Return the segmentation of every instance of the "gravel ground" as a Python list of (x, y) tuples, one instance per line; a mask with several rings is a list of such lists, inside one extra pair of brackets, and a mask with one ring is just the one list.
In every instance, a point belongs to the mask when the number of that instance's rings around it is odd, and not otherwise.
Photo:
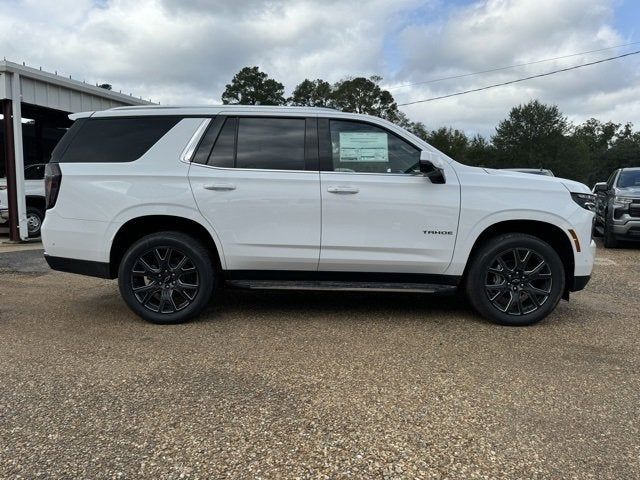
[(637, 479), (640, 475), (640, 249), (600, 250), (592, 282), (545, 321), (532, 328), (503, 328), (479, 320), (459, 298), (380, 294), (225, 292), (198, 322), (176, 326), (153, 326), (134, 317), (120, 299), (115, 282), (47, 271), (38, 251), (0, 253), (0, 478), (514, 478)]

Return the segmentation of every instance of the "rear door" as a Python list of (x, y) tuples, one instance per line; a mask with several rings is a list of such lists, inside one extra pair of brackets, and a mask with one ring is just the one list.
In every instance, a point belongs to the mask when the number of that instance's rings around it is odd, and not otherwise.
[(381, 126), (359, 121), (331, 119), (319, 119), (322, 209), (322, 238), (319, 271), (431, 274), (441, 274), (450, 263), (455, 243), (460, 205), (460, 189), (455, 173), (446, 171), (446, 184), (432, 184), (428, 178), (417, 173), (421, 149)]
[(253, 276), (252, 271), (292, 270), (303, 271), (316, 271), (318, 265), (321, 227), (320, 214), (321, 205), (317, 156), (317, 119), (302, 116), (280, 117), (229, 115), (214, 118), (195, 154), (189, 175), (193, 192), (199, 209), (211, 224), (221, 240), (227, 270), (238, 271), (238, 276)]

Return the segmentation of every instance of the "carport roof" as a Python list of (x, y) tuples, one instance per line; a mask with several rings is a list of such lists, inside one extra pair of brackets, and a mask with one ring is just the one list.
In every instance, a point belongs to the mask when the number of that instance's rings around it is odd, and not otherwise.
[(10, 75), (16, 73), (20, 75), (20, 84), (22, 96), (22, 102), (72, 113), (90, 110), (100, 110), (124, 106), (154, 105), (152, 102), (128, 95), (108, 90), (76, 80), (9, 61), (3, 59), (0, 63), (0, 99), (12, 99)]

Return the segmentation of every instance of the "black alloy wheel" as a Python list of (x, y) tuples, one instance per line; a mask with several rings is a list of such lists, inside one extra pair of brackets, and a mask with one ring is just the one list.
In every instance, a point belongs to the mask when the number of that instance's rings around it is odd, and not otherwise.
[(214, 292), (217, 278), (212, 253), (196, 238), (179, 232), (167, 231), (148, 235), (133, 243), (124, 255), (119, 267), (118, 278), (121, 295), (131, 309), (142, 318), (153, 323), (164, 324), (181, 323), (199, 314), (209, 302)]
[(551, 269), (545, 259), (537, 252), (528, 248), (513, 248), (497, 254), (486, 270), (485, 291), (489, 300), (495, 308), (510, 315), (524, 315), (532, 313), (542, 307), (549, 298), (552, 289), (553, 281)]
[(173, 313), (188, 307), (194, 300), (200, 287), (200, 283), (198, 270), (191, 258), (182, 251), (168, 246), (159, 246), (142, 253), (136, 260), (131, 271), (131, 284), (133, 293), (141, 305), (153, 312), (160, 313)]
[(488, 239), (472, 253), (468, 270), (465, 275), (464, 288), (471, 305), (484, 317), (496, 323), (512, 326), (526, 326), (539, 322), (555, 309), (563, 294), (566, 282), (564, 265), (557, 251), (545, 241), (532, 235), (521, 233), (507, 233)]

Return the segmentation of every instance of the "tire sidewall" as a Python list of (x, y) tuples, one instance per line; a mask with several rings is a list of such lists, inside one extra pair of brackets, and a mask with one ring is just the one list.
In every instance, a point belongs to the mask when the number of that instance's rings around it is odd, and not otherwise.
[(42, 211), (40, 209), (32, 207), (28, 207), (26, 213), (27, 213), (27, 217), (31, 214), (37, 216), (39, 220), (40, 225), (37, 231), (35, 232), (29, 232), (28, 234), (29, 238), (36, 238), (40, 237), (41, 233), (42, 226), (44, 219), (44, 215)]
[[(204, 309), (211, 299), (217, 281), (212, 260), (206, 248), (194, 238), (187, 235), (170, 232), (162, 232), (144, 237), (133, 244), (125, 254), (120, 264), (118, 274), (118, 280), (120, 292), (127, 305), (138, 315), (147, 321), (158, 324), (175, 324), (184, 322), (194, 317)], [(200, 281), (200, 287), (193, 302), (182, 310), (172, 313), (160, 313), (151, 311), (139, 303), (132, 290), (131, 277), (131, 269), (140, 255), (151, 249), (160, 247), (171, 247), (181, 251), (190, 257), (197, 269)]]
[[(489, 240), (489, 243), (482, 247), (474, 259), (468, 275), (466, 285), (468, 298), (479, 313), (484, 317), (499, 324), (513, 326), (522, 326), (531, 325), (542, 320), (554, 310), (562, 297), (566, 283), (564, 266), (557, 252), (547, 243), (533, 236), (524, 234), (508, 234)], [(543, 257), (550, 267), (552, 275), (552, 283), (551, 294), (545, 303), (536, 311), (525, 315), (512, 315), (502, 312), (494, 306), (489, 299), (484, 288), (487, 270), (497, 255), (501, 252), (505, 252), (514, 248), (529, 248)]]

